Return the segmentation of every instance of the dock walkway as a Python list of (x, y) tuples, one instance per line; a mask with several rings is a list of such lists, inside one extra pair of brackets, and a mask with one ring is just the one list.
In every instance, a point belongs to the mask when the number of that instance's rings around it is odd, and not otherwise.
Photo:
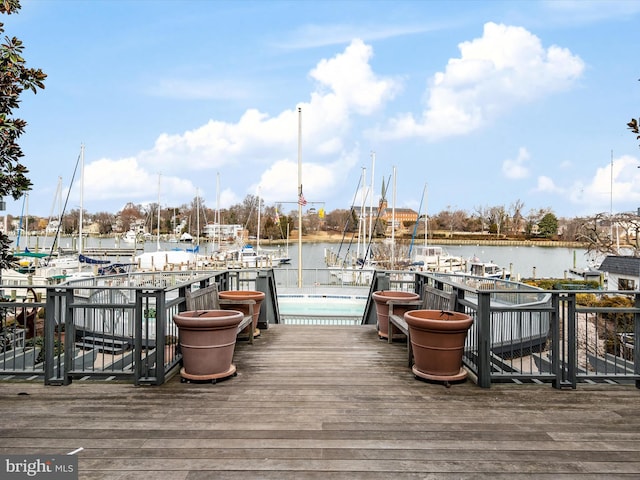
[(416, 380), (406, 365), (406, 344), (379, 340), (374, 327), (292, 326), (275, 325), (264, 331), (254, 344), (238, 343), (234, 359), (239, 376), (214, 384), (182, 384), (178, 376), (159, 387), (137, 387), (124, 383), (75, 380), (69, 387), (44, 387), (40, 382), (0, 381), (0, 449), (3, 454), (61, 454), (79, 449), (79, 479), (160, 479), (184, 480), (225, 479), (433, 479), (522, 478), (541, 479), (640, 478), (640, 392), (632, 385), (579, 385), (577, 390), (556, 390), (547, 385), (499, 384), (483, 390), (470, 381), (448, 387)]

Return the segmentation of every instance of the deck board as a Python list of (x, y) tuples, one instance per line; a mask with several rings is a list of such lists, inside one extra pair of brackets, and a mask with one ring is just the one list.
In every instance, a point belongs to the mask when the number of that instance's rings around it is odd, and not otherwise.
[(406, 343), (380, 341), (374, 327), (276, 326), (265, 329), (253, 345), (238, 343), (234, 359), (239, 375), (217, 384), (181, 384), (177, 376), (161, 387), (137, 387), (121, 382), (74, 381), (71, 386), (46, 387), (40, 383), (0, 381), (0, 451), (4, 454), (67, 453), (80, 447), (79, 464), (81, 479), (291, 479), (537, 478), (637, 478), (640, 474), (640, 392), (633, 385), (579, 385), (577, 390), (556, 390), (547, 385), (498, 384), (484, 390), (469, 381), (448, 387), (416, 380), (406, 364)]

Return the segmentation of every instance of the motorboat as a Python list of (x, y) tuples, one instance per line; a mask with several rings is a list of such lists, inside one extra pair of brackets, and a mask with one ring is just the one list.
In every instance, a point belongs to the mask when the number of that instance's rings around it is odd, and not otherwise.
[(475, 257), (469, 261), (469, 269), (468, 273), (473, 276), (488, 278), (493, 278), (509, 280), (512, 274), (507, 269), (492, 262), (482, 262), (479, 258)]
[(410, 257), (412, 267), (417, 270), (444, 273), (464, 272), (466, 269), (466, 261), (463, 257), (453, 256), (444, 250), (441, 246), (427, 245), (413, 245)]

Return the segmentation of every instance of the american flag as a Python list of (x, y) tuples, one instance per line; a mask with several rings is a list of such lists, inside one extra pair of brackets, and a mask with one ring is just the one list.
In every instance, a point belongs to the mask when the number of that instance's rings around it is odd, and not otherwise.
[(298, 203), (299, 205), (304, 206), (308, 203), (307, 202), (302, 192), (300, 192)]

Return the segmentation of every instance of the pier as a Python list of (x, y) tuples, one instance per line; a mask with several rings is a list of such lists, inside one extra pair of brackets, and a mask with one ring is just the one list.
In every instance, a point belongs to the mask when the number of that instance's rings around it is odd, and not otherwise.
[(575, 390), (557, 390), (541, 385), (496, 384), (486, 390), (469, 381), (449, 387), (416, 380), (406, 365), (406, 345), (403, 341), (390, 344), (379, 339), (374, 325), (349, 327), (270, 325), (252, 345), (238, 342), (234, 359), (239, 375), (216, 384), (183, 384), (176, 375), (159, 387), (138, 387), (119, 381), (77, 381), (65, 387), (47, 387), (38, 382), (6, 381), (0, 382), (0, 410), (3, 420), (0, 430), (0, 446), (5, 454), (64, 454), (78, 450), (79, 479), (290, 479), (404, 479), (529, 478), (542, 479), (637, 478), (640, 473), (640, 398), (634, 385), (582, 384)]

